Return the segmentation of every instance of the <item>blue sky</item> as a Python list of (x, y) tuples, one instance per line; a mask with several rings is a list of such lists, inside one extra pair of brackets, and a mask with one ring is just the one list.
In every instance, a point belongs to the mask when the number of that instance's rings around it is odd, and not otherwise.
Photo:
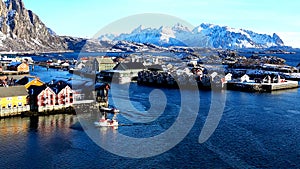
[(26, 8), (33, 10), (47, 26), (51, 28), (59, 35), (68, 35), (80, 37), (92, 37), (100, 30), (111, 23), (128, 16), (145, 13), (158, 13), (165, 14), (177, 17), (195, 26), (205, 23), (209, 23), (236, 28), (248, 29), (260, 33), (272, 34), (276, 33), (282, 38), (286, 45), (296, 47), (300, 47), (300, 21), (299, 23), (300, 14), (299, 9), (300, 1), (268, 0), (121, 0), (109, 0), (105, 1), (99, 0), (50, 0), (46, 1), (36, 0), (23, 0)]

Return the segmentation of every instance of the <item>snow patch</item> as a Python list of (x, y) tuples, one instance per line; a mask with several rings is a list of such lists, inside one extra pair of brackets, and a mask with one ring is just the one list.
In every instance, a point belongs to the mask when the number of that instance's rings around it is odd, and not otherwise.
[(283, 46), (282, 40), (276, 35), (271, 36), (264, 34), (260, 34), (247, 30), (231, 28), (226, 26), (221, 26), (210, 24), (204, 23), (191, 30), (181, 24), (177, 24), (172, 27), (164, 26), (159, 27), (161, 28), (154, 28), (146, 27), (141, 25), (128, 34), (124, 33), (119, 35), (106, 34), (99, 37), (99, 40), (126, 41), (141, 43), (149, 43), (161, 46), (191, 46), (200, 47), (223, 48), (235, 49), (238, 48), (266, 47), (277, 46)]

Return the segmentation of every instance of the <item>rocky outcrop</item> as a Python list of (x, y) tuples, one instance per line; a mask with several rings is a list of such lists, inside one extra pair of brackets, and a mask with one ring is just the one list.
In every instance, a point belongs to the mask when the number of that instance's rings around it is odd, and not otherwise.
[(62, 39), (51, 32), (51, 29), (47, 28), (45, 24), (41, 21), (37, 15), (30, 10), (26, 9), (22, 0), (8, 0), (4, 1), (0, 1), (0, 51), (32, 51), (51, 51), (66, 50), (67, 47), (63, 39)]

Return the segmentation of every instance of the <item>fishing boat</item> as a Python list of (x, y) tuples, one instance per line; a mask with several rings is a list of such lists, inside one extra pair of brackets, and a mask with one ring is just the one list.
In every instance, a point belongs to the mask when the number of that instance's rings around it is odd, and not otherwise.
[[(103, 112), (101, 116), (100, 120), (99, 120), (93, 123), (97, 127), (117, 127), (119, 124), (117, 120), (116, 119), (117, 115), (119, 112), (120, 111), (114, 108), (106, 108), (102, 107), (101, 106), (100, 111)], [(107, 118), (107, 113), (115, 114), (114, 115), (112, 118), (112, 119)]]
[(117, 120), (113, 119), (109, 119), (101, 118), (98, 122), (94, 122), (95, 126), (98, 127), (117, 127), (119, 124)]

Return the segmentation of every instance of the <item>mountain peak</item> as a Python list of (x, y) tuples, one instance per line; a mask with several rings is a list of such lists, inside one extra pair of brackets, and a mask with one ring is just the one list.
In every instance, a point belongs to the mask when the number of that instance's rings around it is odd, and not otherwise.
[(11, 51), (9, 50), (18, 51), (43, 50), (49, 50), (53, 49), (58, 50), (62, 50), (66, 48), (60, 38), (52, 33), (39, 18), (38, 16), (31, 11), (26, 9), (24, 4), (22, 0), (2, 0), (0, 3), (0, 32), (2, 33), (2, 37), (0, 40), (0, 51)]
[(145, 29), (147, 28), (143, 25), (140, 25), (131, 32), (133, 33), (139, 33)]
[(280, 46), (284, 46), (284, 43), (283, 40), (279, 37), (280, 36), (275, 33), (273, 33), (273, 38), (276, 43), (282, 45)]
[(200, 27), (204, 29), (210, 28), (215, 26), (217, 26), (209, 23), (203, 23), (199, 25), (201, 26)]
[(186, 27), (179, 23), (177, 23), (172, 27), (166, 26), (162, 26), (158, 29), (154, 28), (147, 28), (140, 26), (133, 31), (136, 34), (122, 34), (122, 36), (118, 36), (114, 39), (121, 41), (128, 41), (142, 43), (151, 43), (156, 45), (165, 46), (178, 46), (182, 45), (187, 46), (198, 47), (221, 48), (226, 49), (249, 48), (265, 48), (273, 46), (284, 46), (283, 42), (277, 34), (273, 34), (272, 36), (265, 34), (260, 34), (249, 30), (237, 29), (226, 26), (221, 26), (208, 23), (203, 23), (196, 27), (191, 31)]
[(172, 30), (177, 31), (190, 31), (190, 29), (186, 26), (185, 26), (180, 23), (175, 24), (172, 28)]

